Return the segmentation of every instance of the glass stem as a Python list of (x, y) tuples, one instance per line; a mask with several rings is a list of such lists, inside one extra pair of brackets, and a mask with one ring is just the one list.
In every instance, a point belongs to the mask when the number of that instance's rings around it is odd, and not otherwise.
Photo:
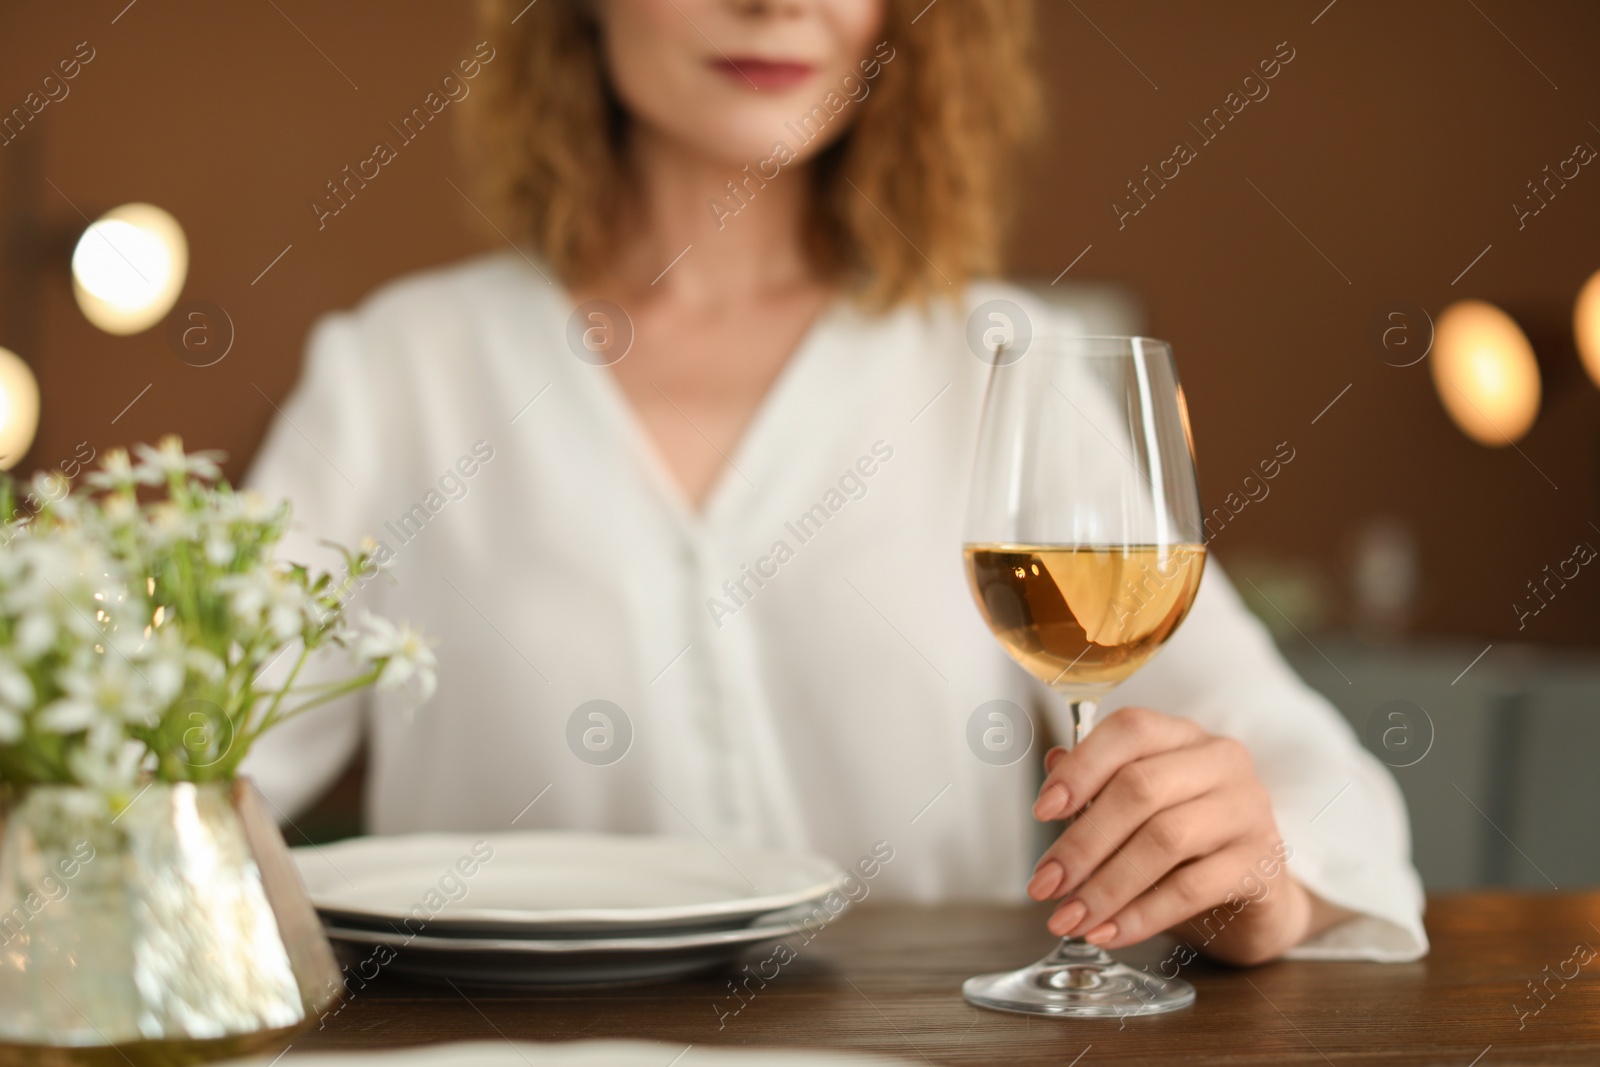
[[(1109, 965), (1114, 961), (1104, 950), (1090, 944), (1081, 937), (1064, 937), (1058, 946), (1044, 962), (1046, 966), (1056, 966)], [(1070, 717), (1070, 733), (1062, 745), (1070, 751), (1083, 741), (1092, 726), (1097, 707), (1096, 700), (1065, 696)], [(1074, 820), (1070, 817), (1066, 821), (1069, 825)]]
[(1097, 702), (1093, 700), (1067, 698), (1067, 704), (1072, 724), (1072, 735), (1064, 747), (1070, 750), (1083, 741), (1092, 725), (1093, 718), (1097, 710)]

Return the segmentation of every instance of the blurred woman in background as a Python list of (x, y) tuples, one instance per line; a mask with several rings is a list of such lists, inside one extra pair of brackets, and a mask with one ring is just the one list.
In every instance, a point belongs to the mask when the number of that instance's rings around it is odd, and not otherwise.
[[(515, 0), (482, 9), (492, 53), (481, 72), (470, 149), (488, 213), (513, 249), (401, 280), (315, 328), (304, 379), (256, 460), (253, 485), (294, 500), (301, 558), (315, 563), (319, 538), (380, 537), (395, 583), (369, 582), (362, 595), (440, 635), (438, 695), (416, 708), (389, 694), (330, 707), (267, 737), (246, 767), (285, 813), (302, 809), (368, 744), (366, 817), (373, 832), (558, 828), (660, 833), (819, 851), (848, 864), (883, 840), (894, 852), (874, 888), (904, 898), (1058, 899), (1050, 929), (1117, 948), (1211, 910), (1274, 856), (1264, 890), (1205, 949), (1240, 963), (1284, 955), (1413, 959), (1426, 950), (1403, 805), (1392, 781), (1331, 708), (1291, 673), (1213, 562), (1188, 622), (1148, 668), (1101, 703), (1113, 713), (1071, 754), (1052, 751), (1042, 793), (1036, 757), (1000, 768), (975, 758), (963, 739), (974, 708), (1000, 698), (1054, 716), (1058, 702), (1002, 653), (969, 600), (959, 554), (965, 487), (987, 366), (964, 341), (969, 310), (997, 295), (1068, 331), (1074, 316), (989, 280), (999, 271), (1000, 213), (1017, 149), (1038, 123), (1027, 0)], [(1095, 808), (1040, 855), (1035, 823), (1083, 809)]]

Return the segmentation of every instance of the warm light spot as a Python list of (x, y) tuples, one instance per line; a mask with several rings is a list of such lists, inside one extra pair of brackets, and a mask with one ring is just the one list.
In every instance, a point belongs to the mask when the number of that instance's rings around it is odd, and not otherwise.
[(1189, 450), (1191, 462), (1196, 459), (1195, 450), (1190, 417), (1183, 388), (1180, 384), (1177, 388), (1178, 407), (1186, 444)]
[(1575, 304), (1574, 315), (1574, 334), (1580, 356), (1588, 374), (1595, 385), (1600, 386), (1600, 270), (1592, 275), (1581, 289)]
[(78, 241), (72, 259), (74, 293), (80, 308), (92, 324), (109, 333), (123, 335), (140, 332), (160, 321), (172, 307), (184, 286), (188, 262), (187, 243), (181, 226), (168, 212), (149, 204), (135, 203), (114, 208), (88, 227)]
[(1435, 387), (1447, 413), (1461, 431), (1478, 443), (1495, 448), (1509, 445), (1527, 434), (1537, 416), (1541, 397), (1540, 373), (1531, 345), (1514, 320), (1499, 308), (1482, 301), (1466, 300), (1447, 307), (1437, 318), (1432, 370)]
[(40, 398), (37, 382), (30, 368), (20, 357), (6, 349), (0, 347), (0, 470), (11, 469), (31, 447), (38, 426)]

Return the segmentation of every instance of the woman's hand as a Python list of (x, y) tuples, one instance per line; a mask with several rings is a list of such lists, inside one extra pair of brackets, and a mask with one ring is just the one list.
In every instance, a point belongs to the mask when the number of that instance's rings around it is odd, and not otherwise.
[(1290, 876), (1282, 861), (1288, 856), (1273, 818), (1268, 792), (1256, 777), (1247, 749), (1234, 739), (1211, 736), (1195, 723), (1142, 708), (1125, 708), (1108, 717), (1071, 751), (1054, 748), (1046, 756), (1047, 776), (1033, 811), (1041, 821), (1078, 816), (1039, 861), (1027, 891), (1035, 900), (1063, 899), (1047, 925), (1057, 936), (1078, 936), (1109, 949), (1135, 943), (1168, 929), (1214, 958), (1244, 965), (1268, 960), (1350, 914), (1318, 900)]

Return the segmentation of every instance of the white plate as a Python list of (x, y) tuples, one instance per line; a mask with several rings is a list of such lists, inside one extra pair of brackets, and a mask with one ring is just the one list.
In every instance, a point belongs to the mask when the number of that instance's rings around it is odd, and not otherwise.
[(750, 948), (803, 932), (800, 923), (811, 911), (803, 905), (750, 926), (728, 930), (696, 930), (641, 937), (563, 938), (548, 939), (439, 937), (327, 925), (328, 938), (342, 946), (345, 955), (361, 958), (384, 971), (427, 980), (452, 980), (480, 985), (563, 986), (634, 983), (677, 977), (733, 961)]
[(644, 934), (674, 929), (729, 928), (748, 925), (762, 915), (820, 899), (835, 888), (844, 873), (830, 860), (815, 856), (665, 837), (531, 831), (505, 834), (418, 834), (357, 838), (330, 845), (292, 850), (315, 907), (329, 922), (342, 927), (442, 936), (535, 937)]

